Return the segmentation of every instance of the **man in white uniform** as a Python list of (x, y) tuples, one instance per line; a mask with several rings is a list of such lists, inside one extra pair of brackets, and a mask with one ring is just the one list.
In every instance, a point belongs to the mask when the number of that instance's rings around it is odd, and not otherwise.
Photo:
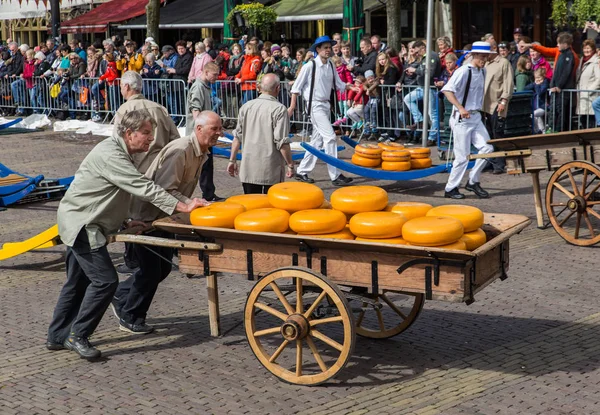
[[(292, 97), (288, 113), (291, 118), (296, 106), (298, 96), (301, 92), (308, 109), (313, 129), (310, 145), (319, 149), (323, 148), (326, 154), (337, 158), (337, 139), (330, 120), (330, 96), (333, 90), (345, 90), (350, 86), (342, 82), (333, 64), (329, 61), (332, 51), (332, 45), (337, 44), (327, 36), (318, 37), (310, 49), (317, 54), (313, 61), (303, 66), (291, 89)], [(314, 169), (318, 158), (307, 151), (297, 170), (296, 180), (311, 183), (315, 181), (307, 175)], [(340, 186), (348, 185), (353, 180), (338, 173), (335, 167), (328, 165), (328, 172), (333, 185)]]
[[(456, 71), (442, 90), (448, 100), (454, 107), (450, 121), (454, 139), (454, 153), (455, 157), (445, 190), (445, 198), (462, 199), (466, 197), (458, 191), (467, 167), (471, 144), (482, 154), (493, 152), (493, 147), (487, 143), (490, 138), (482, 120), (481, 112), (484, 100), (485, 72), (484, 67), (489, 55), (496, 53), (491, 51), (489, 42), (474, 42), (471, 51), (472, 61), (467, 65), (463, 65)], [(487, 162), (485, 159), (477, 159), (474, 167), (469, 174), (469, 179), (465, 189), (474, 192), (479, 198), (489, 198), (488, 192), (481, 188), (479, 181), (481, 173)]]

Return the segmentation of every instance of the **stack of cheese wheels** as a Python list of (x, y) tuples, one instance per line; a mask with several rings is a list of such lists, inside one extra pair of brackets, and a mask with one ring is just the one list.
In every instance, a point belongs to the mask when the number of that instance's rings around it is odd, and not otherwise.
[(310, 209), (296, 212), (290, 216), (289, 227), (298, 234), (307, 235), (325, 235), (336, 234), (344, 230), (346, 226), (346, 215), (340, 211), (331, 209)]
[(283, 233), (288, 231), (290, 214), (286, 210), (274, 208), (261, 208), (242, 213), (237, 216), (234, 221), (234, 226), (236, 230), (258, 232)]
[(425, 216), (430, 209), (432, 209), (432, 206), (426, 203), (416, 202), (396, 202), (388, 204), (385, 210), (389, 212), (400, 213), (402, 214), (409, 220), (416, 218)]
[(265, 194), (246, 194), (242, 195), (238, 195), (230, 197), (225, 202), (231, 202), (240, 204), (244, 206), (247, 211), (264, 208), (268, 208), (272, 207), (268, 200), (268, 196)]
[(412, 169), (418, 169), (427, 168), (432, 166), (432, 161), (430, 157), (431, 152), (429, 148), (423, 147), (416, 147), (408, 149), (411, 156), (411, 161), (410, 159)]
[(355, 214), (351, 219), (349, 225), (351, 232), (358, 237), (357, 240), (385, 243), (391, 243), (404, 244), (404, 240), (402, 240), (402, 229), (407, 220), (402, 214), (382, 211), (376, 212), (365, 212)]
[(190, 224), (197, 226), (227, 228), (234, 228), (234, 222), (237, 216), (245, 212), (246, 208), (241, 204), (225, 201), (227, 202), (217, 202), (207, 206), (195, 209), (190, 214)]
[(464, 228), (460, 220), (451, 217), (433, 216), (427, 215), (427, 216), (411, 219), (404, 224), (402, 231), (403, 238), (411, 245), (451, 249), (466, 250), (466, 246), (464, 242), (458, 240), (464, 235)]
[(371, 143), (363, 143), (355, 146), (355, 152), (352, 157), (352, 163), (359, 166), (364, 167), (378, 167), (381, 163), (381, 155), (383, 151), (377, 144)]
[(312, 209), (316, 209), (323, 205), (324, 201), (324, 195), (322, 190), (315, 185), (301, 182), (285, 182), (273, 185), (268, 192), (268, 201), (272, 207), (285, 210), (291, 213), (303, 210)]
[(387, 192), (379, 187), (373, 186), (351, 186), (338, 189), (333, 192), (330, 199), (333, 209), (338, 210), (348, 215), (352, 215), (363, 212), (370, 212), (383, 210), (387, 206), (388, 200)]
[(389, 171), (406, 171), (411, 169), (411, 155), (409, 151), (404, 149), (403, 145), (395, 143), (379, 143), (379, 147), (384, 151), (381, 154), (382, 163), (381, 164), (381, 169)]
[(484, 215), (482, 211), (476, 207), (465, 205), (443, 205), (431, 209), (427, 214), (427, 216), (438, 216), (455, 218), (462, 223), (464, 230), (464, 234), (461, 239), (466, 245), (466, 249), (470, 250), (474, 250), (486, 243), (487, 239), (485, 232), (481, 229), (480, 229), (484, 222)]

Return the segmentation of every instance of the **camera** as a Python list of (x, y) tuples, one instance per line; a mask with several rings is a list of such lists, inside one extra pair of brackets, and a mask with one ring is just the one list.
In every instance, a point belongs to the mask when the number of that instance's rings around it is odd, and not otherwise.
[(361, 57), (357, 57), (354, 62), (355, 64), (355, 66), (360, 66), (364, 63), (364, 59)]

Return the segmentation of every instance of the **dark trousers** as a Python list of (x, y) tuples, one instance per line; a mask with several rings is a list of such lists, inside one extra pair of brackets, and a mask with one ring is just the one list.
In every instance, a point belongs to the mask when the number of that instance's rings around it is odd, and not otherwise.
[(215, 187), (213, 179), (214, 173), (214, 165), (213, 160), (212, 147), (209, 147), (209, 152), (208, 157), (202, 168), (201, 175), (199, 182), (200, 187), (202, 192), (202, 197), (207, 200), (213, 199), (215, 195)]
[(85, 229), (82, 229), (72, 248), (67, 246), (66, 257), (67, 280), (61, 291), (48, 332), (48, 340), (57, 343), (63, 343), (70, 334), (80, 337), (90, 337), (97, 327), (110, 303), (118, 284), (118, 277), (106, 247), (91, 251)]
[[(140, 324), (144, 322), (148, 311), (155, 295), (159, 284), (168, 276), (172, 268), (172, 264), (168, 261), (172, 260), (174, 253), (172, 248), (159, 247), (134, 244), (132, 247), (133, 253), (140, 267), (133, 275), (119, 284), (115, 295), (118, 305), (120, 317), (128, 323), (133, 324)], [(158, 230), (147, 233), (148, 236), (163, 237), (168, 238), (173, 236), (170, 233)], [(161, 259), (157, 254), (163, 257)]]
[(558, 93), (553, 93), (551, 99), (552, 113), (550, 114), (554, 117), (552, 121), (552, 129), (556, 132), (569, 131), (571, 126), (571, 116), (575, 113), (574, 108), (576, 101), (571, 99), (571, 94), (566, 92), (562, 92)]
[(267, 194), (269, 189), (273, 185), (263, 185), (247, 183), (242, 183), (244, 194)]
[[(485, 125), (489, 135), (491, 139), (504, 138), (505, 119), (498, 116), (497, 110), (495, 110), (493, 114), (485, 114)], [(493, 168), (494, 171), (504, 171), (506, 165), (505, 158), (491, 158), (487, 160)]]

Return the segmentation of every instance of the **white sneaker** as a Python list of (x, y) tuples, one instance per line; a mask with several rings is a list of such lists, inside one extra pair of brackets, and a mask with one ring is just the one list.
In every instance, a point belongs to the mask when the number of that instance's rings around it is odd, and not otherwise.
[(99, 122), (102, 121), (102, 117), (98, 115), (94, 115), (91, 119), (91, 121), (95, 122)]

